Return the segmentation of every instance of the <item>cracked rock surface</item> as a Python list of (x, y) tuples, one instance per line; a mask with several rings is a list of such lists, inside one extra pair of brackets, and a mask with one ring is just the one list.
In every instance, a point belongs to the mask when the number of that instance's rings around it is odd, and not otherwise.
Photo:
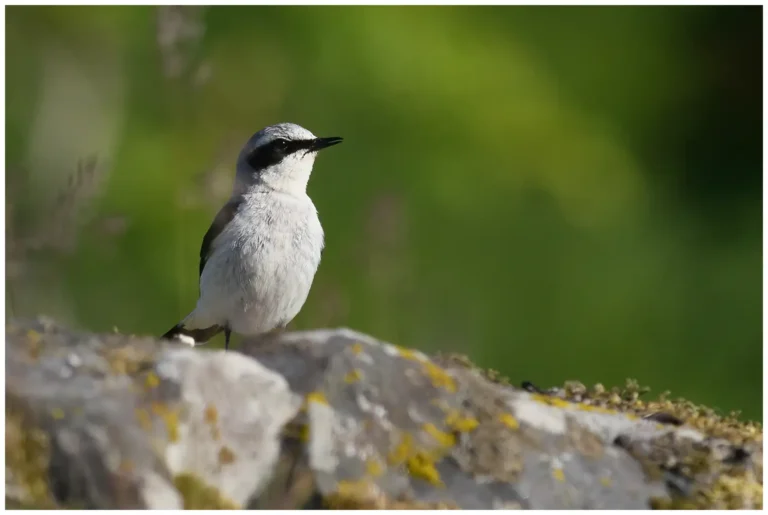
[(533, 392), (518, 388), (456, 356), (431, 357), (346, 329), (285, 333), (245, 342), (238, 352), (189, 348), (151, 338), (75, 332), (44, 319), (12, 322), (6, 326), (6, 506), (42, 508), (291, 508), (632, 509), (681, 507), (762, 508), (762, 428), (679, 401), (642, 401), (637, 387), (609, 390), (567, 382), (564, 388)]

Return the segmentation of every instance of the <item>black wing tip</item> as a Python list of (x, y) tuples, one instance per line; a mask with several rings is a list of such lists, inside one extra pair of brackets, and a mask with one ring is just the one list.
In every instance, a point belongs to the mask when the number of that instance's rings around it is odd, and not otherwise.
[(203, 329), (187, 329), (181, 324), (177, 324), (163, 335), (160, 339), (172, 340), (179, 339), (178, 336), (183, 336), (191, 338), (197, 343), (202, 343), (208, 341), (219, 333), (225, 329), (217, 324)]
[(165, 339), (169, 340), (173, 339), (180, 334), (183, 334), (183, 327), (181, 324), (177, 324), (160, 337), (161, 339)]

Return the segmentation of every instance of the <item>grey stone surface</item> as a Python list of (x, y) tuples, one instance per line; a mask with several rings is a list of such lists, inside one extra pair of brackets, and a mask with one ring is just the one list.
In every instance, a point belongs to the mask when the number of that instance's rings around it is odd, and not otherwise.
[[(286, 380), (252, 360), (224, 351), (203, 352), (146, 339), (114, 335), (91, 336), (37, 323), (25, 326), (12, 326), (7, 330), (6, 363), (7, 422), (10, 415), (18, 418), (22, 432), (32, 426), (43, 432), (50, 455), (47, 470), (40, 470), (49, 484), (46, 500), (56, 505), (92, 508), (152, 508), (177, 509), (184, 506), (184, 500), (175, 483), (175, 478), (189, 476), (217, 491), (223, 501), (241, 507), (266, 486), (279, 456), (281, 430), (301, 407), (301, 398), (289, 390)], [(5, 469), (11, 472), (11, 484), (23, 502), (28, 485), (13, 479), (13, 462)]]
[(640, 509), (671, 506), (760, 507), (762, 494), (762, 428), (753, 439), (717, 438), (688, 425), (664, 424), (594, 403), (565, 401), (563, 392), (531, 393), (489, 378), (485, 372), (458, 360), (434, 358), (345, 329), (285, 333), (246, 342), (238, 352), (194, 349), (145, 338), (72, 332), (47, 321), (11, 322), (6, 328), (6, 502), (19, 507), (161, 508), (291, 508), (312, 507), (508, 509)]

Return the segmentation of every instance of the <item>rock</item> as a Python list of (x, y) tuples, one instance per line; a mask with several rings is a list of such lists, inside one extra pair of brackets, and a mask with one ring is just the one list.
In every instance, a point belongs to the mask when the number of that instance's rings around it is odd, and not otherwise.
[(194, 505), (228, 507), (242, 506), (264, 489), (278, 458), (282, 430), (301, 408), (302, 398), (291, 392), (285, 379), (251, 359), (232, 353), (199, 351), (158, 342), (154, 339), (107, 335), (75, 334), (53, 325), (37, 324), (28, 326), (14, 326), (7, 330), (6, 359), (7, 422), (6, 447), (10, 450), (13, 443), (33, 450), (8, 461), (7, 474), (20, 503), (107, 509), (128, 508), (177, 509)]
[(576, 382), (545, 391), (512, 387), (497, 375), (454, 356), (429, 357), (346, 329), (284, 333), (245, 342), (238, 352), (195, 349), (153, 339), (113, 334), (76, 333), (46, 320), (10, 323), (6, 329), (6, 501), (8, 507), (67, 508), (448, 508), (623, 509), (657, 507), (762, 508), (762, 427), (682, 402), (639, 400), (644, 392), (632, 382), (623, 389), (587, 388)]

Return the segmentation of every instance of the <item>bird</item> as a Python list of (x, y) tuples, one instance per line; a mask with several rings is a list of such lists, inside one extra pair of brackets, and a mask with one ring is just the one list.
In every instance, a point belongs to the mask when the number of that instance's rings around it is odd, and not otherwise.
[(280, 123), (266, 127), (252, 135), (245, 144), (238, 156), (232, 193), (228, 201), (218, 212), (202, 241), (199, 265), (199, 296), (194, 310), (160, 338), (174, 340), (194, 346), (206, 342), (223, 331), (225, 335), (225, 349), (229, 348), (231, 332), (245, 336), (252, 336), (281, 330), (299, 313), (307, 298), (324, 249), (325, 238), (316, 207), (307, 193), (307, 186), (318, 151), (342, 143), (342, 137), (317, 137), (310, 131), (294, 123)]

